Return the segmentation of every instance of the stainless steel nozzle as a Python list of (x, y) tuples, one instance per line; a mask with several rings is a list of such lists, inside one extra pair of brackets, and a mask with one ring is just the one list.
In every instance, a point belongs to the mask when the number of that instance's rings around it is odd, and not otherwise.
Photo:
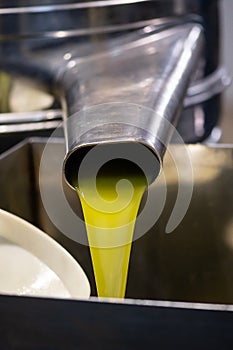
[[(183, 106), (183, 101), (191, 79), (197, 71), (203, 43), (202, 27), (198, 24), (188, 23), (157, 32), (153, 27), (147, 27), (142, 31), (127, 36), (121, 39), (116, 40), (117, 44), (107, 49), (80, 60), (70, 62), (70, 68), (63, 72), (61, 79), (66, 112), (68, 117), (65, 121), (65, 129), (67, 140), (67, 153), (64, 164), (64, 170), (67, 181), (72, 185), (73, 162), (77, 164), (91, 147), (98, 145), (124, 144), (125, 150), (133, 144), (142, 144), (147, 148), (150, 155), (154, 153), (154, 159), (158, 160), (161, 167), (164, 153), (171, 136), (173, 130), (176, 125), (178, 116)], [(159, 172), (157, 166), (153, 177), (150, 173), (150, 183), (154, 180)]]

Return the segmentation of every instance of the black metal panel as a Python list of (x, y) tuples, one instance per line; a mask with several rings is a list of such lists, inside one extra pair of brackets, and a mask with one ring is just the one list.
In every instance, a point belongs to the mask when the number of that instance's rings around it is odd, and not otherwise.
[(71, 349), (109, 349), (113, 350), (126, 349), (182, 349), (232, 349), (233, 341), (233, 312), (221, 311), (197, 310), (167, 307), (132, 305), (99, 302), (54, 300), (0, 296), (0, 305), (1, 324), (0, 329), (0, 349), (44, 349), (48, 350)]

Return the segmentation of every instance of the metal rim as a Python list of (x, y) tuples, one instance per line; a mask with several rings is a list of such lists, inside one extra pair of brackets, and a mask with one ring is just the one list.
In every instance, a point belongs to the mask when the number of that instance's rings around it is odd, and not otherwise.
[(57, 11), (74, 10), (94, 8), (101, 7), (107, 7), (125, 5), (130, 4), (141, 3), (150, 1), (152, 0), (98, 0), (100, 1), (96, 1), (82, 2), (65, 4), (49, 5), (27, 6), (11, 7), (5, 8), (1, 8), (0, 11), (0, 15), (18, 14), (23, 13), (23, 14), (28, 13), (40, 13)]

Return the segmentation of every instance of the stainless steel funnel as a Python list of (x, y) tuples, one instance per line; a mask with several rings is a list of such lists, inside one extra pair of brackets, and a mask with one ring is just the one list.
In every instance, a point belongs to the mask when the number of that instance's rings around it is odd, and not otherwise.
[[(38, 110), (34, 113), (36, 107), (40, 109), (45, 108), (43, 104), (39, 106), (37, 101), (35, 106), (32, 99), (23, 95), (25, 80), (21, 86), (20, 100), (23, 104), (23, 112), (31, 112), (23, 116), (17, 112), (18, 95), (13, 93), (14, 84), (19, 85), (18, 79), (15, 75), (4, 72), (6, 68), (4, 62), (11, 67), (11, 73), (16, 73), (19, 59), (21, 60), (21, 72), (25, 76), (30, 75), (46, 84), (46, 88), (50, 88), (51, 78), (47, 71), (48, 59), (47, 54), (49, 49), (54, 52), (53, 59), (54, 67), (63, 53), (78, 52), (77, 57), (82, 56), (94, 45), (96, 51), (100, 49), (100, 43), (117, 36), (124, 35), (135, 30), (151, 25), (158, 27), (179, 21), (183, 23), (201, 19), (205, 41), (205, 46), (201, 58), (202, 66), (199, 77), (199, 81), (189, 87), (185, 101), (183, 110), (177, 126), (179, 132), (187, 143), (201, 142), (210, 136), (220, 117), (220, 95), (229, 80), (225, 71), (221, 66), (219, 51), (220, 51), (219, 15), (220, 11), (219, 1), (191, 0), (111, 0), (104, 1), (43, 0), (39, 2), (32, 0), (24, 0), (20, 2), (13, 0), (7, 3), (0, 0), (0, 100), (0, 136), (5, 138), (13, 133), (19, 140), (25, 138), (25, 133), (29, 136), (41, 134), (41, 130), (50, 130), (56, 127), (62, 115), (59, 104), (53, 104), (49, 110)], [(36, 55), (40, 57), (40, 62), (44, 67), (40, 71), (32, 65), (32, 58)], [(22, 103), (20, 102), (20, 111), (22, 111)]]
[(15, 49), (15, 55), (2, 55), (0, 59), (0, 68), (14, 74), (20, 74), (34, 80), (44, 88), (51, 92), (60, 100), (63, 107), (64, 125), (67, 147), (67, 153), (64, 164), (64, 170), (66, 178), (71, 185), (73, 174), (77, 169), (77, 165), (81, 160), (87, 149), (98, 144), (124, 144), (125, 149), (139, 143), (145, 146), (150, 160), (153, 153), (157, 160), (155, 168), (149, 175), (149, 182), (152, 182), (159, 172), (165, 150), (180, 112), (191, 78), (199, 78), (198, 69), (202, 52), (203, 39), (202, 28), (200, 24), (193, 20), (185, 18), (175, 19), (152, 26), (146, 26), (142, 29), (123, 35), (106, 39), (103, 34), (91, 37), (89, 42), (77, 45), (75, 39), (68, 42), (63, 38), (67, 35), (61, 31), (55, 33), (60, 39), (55, 44), (45, 35), (36, 41), (29, 38), (19, 45), (18, 55), (14, 42), (14, 37), (6, 38), (5, 51)]
[[(201, 65), (196, 77), (198, 80), (188, 88), (181, 117), (177, 126), (185, 142), (199, 142), (207, 138), (218, 121), (220, 112), (220, 94), (229, 80), (219, 64), (219, 1), (191, 0), (121, 0), (95, 1), (43, 0), (38, 3), (33, 0), (16, 1), (6, 2), (0, 0), (0, 85), (2, 71), (5, 78), (6, 70), (10, 77), (10, 82), (16, 80), (18, 74), (31, 78), (48, 91), (56, 95), (55, 83), (58, 72), (62, 73), (67, 63), (71, 65), (79, 58), (109, 50), (114, 38), (121, 37), (120, 42), (114, 41), (115, 45), (122, 45), (127, 34), (140, 29), (150, 30), (151, 25), (159, 31), (178, 24), (191, 23), (201, 20), (206, 44), (200, 59)], [(59, 109), (60, 105), (56, 103), (53, 107), (57, 110), (38, 111), (24, 115), (17, 113), (10, 113), (0, 114), (0, 138), (13, 133), (19, 140), (28, 135), (40, 135), (42, 130), (50, 130), (57, 126), (63, 112)], [(0, 93), (4, 108), (9, 105), (10, 88), (0, 86)], [(138, 105), (141, 100), (136, 93), (133, 103)], [(78, 101), (75, 107), (70, 100), (69, 109), (74, 108), (76, 114)], [(144, 92), (146, 88), (139, 85), (139, 89)], [(116, 90), (114, 85), (107, 89)], [(102, 97), (106, 97), (102, 87)], [(165, 65), (167, 56), (162, 59)], [(0, 103), (0, 112), (4, 111)], [(63, 90), (69, 85), (68, 81)], [(87, 94), (91, 93), (88, 87)], [(145, 64), (149, 63), (147, 57)]]
[[(180, 25), (174, 25), (162, 30), (152, 26), (148, 26), (139, 31), (108, 43), (101, 52), (92, 54), (85, 58), (75, 60), (71, 55), (67, 63), (67, 68), (59, 75), (58, 84), (66, 113), (65, 128), (67, 139), (67, 153), (64, 166), (66, 178), (71, 183), (79, 162), (89, 148), (96, 145), (119, 144), (123, 145), (126, 153), (129, 148), (135, 153), (132, 148), (133, 144), (141, 144), (147, 147), (149, 154), (153, 153), (161, 166), (164, 153), (173, 131), (176, 125), (191, 78), (198, 74), (199, 59), (202, 53), (203, 43), (202, 27), (192, 22)], [(156, 166), (148, 181), (152, 182), (159, 172)], [(108, 152), (106, 146), (104, 150)]]
[[(157, 161), (148, 181), (153, 181), (159, 171), (164, 153), (183, 106), (189, 106), (203, 101), (220, 92), (224, 85), (224, 76), (216, 74), (207, 78), (207, 83), (189, 87), (191, 81), (202, 79), (205, 69), (203, 43), (202, 22), (206, 37), (209, 21), (205, 18), (204, 4), (200, 0), (196, 8), (193, 1), (188, 5), (180, 1), (181, 6), (175, 1), (163, 3), (159, 1), (113, 1), (107, 2), (79, 3), (68, 4), (64, 0), (55, 5), (49, 0), (39, 6), (28, 0), (23, 7), (16, 6), (9, 8), (1, 2), (0, 14), (1, 18), (0, 37), (0, 69), (14, 75), (23, 75), (53, 94), (61, 102), (63, 109), (65, 134), (67, 143), (67, 153), (64, 164), (64, 169), (67, 180), (71, 183), (74, 162), (80, 162), (85, 152), (95, 145), (120, 144), (127, 148), (137, 144), (143, 144), (148, 155), (154, 154)], [(135, 21), (130, 21), (130, 9), (134, 9)], [(155, 18), (155, 8), (159, 17)], [(184, 100), (186, 93), (190, 98)], [(214, 88), (210, 89), (212, 81)], [(8, 27), (11, 22), (14, 26)]]

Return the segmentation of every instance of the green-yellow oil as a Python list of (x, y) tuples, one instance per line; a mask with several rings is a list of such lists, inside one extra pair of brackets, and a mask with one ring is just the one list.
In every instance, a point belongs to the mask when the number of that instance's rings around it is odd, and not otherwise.
[[(141, 170), (135, 164), (122, 160), (119, 162), (110, 163), (98, 173), (96, 180), (91, 177), (83, 179), (77, 188), (77, 192), (79, 196), (81, 203), (86, 226), (92, 261), (96, 284), (98, 296), (103, 297), (108, 297), (123, 298), (125, 294), (131, 247), (135, 223), (140, 203), (147, 184), (146, 179)], [(94, 183), (97, 191), (93, 190)]]

